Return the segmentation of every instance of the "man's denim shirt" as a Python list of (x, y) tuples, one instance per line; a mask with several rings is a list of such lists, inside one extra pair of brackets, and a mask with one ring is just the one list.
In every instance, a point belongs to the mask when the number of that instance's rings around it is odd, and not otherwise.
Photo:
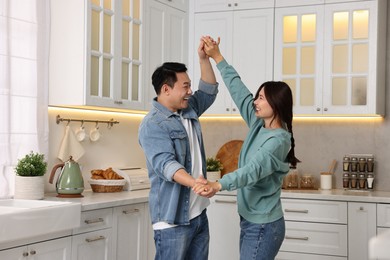
[[(139, 142), (143, 149), (145, 154), (149, 177), (151, 182), (151, 188), (149, 196), (149, 204), (152, 223), (163, 221), (172, 224), (182, 225), (189, 224), (189, 201), (191, 189), (175, 182), (172, 178), (176, 171), (183, 168), (191, 175), (192, 163), (188, 137), (185, 129), (178, 114), (172, 112), (157, 102), (155, 97), (153, 101), (151, 111), (146, 115), (141, 124), (139, 130)], [(199, 80), (199, 89), (189, 98), (189, 107), (182, 111), (182, 116), (191, 120), (195, 127), (197, 136), (200, 141), (200, 145), (202, 160), (202, 173), (206, 176), (205, 154), (203, 140), (199, 120), (199, 116), (211, 106), (215, 99), (218, 92), (218, 83), (214, 85)]]

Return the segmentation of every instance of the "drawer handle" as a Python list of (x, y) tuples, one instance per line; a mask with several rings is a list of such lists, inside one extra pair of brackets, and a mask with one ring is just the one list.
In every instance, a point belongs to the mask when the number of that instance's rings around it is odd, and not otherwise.
[(128, 214), (137, 213), (141, 210), (137, 209), (134, 209), (130, 210), (125, 210), (121, 212), (124, 214)]
[(305, 240), (305, 241), (309, 240), (309, 237), (298, 237), (290, 236), (286, 235), (285, 238), (286, 239), (301, 240)]
[(215, 202), (218, 203), (235, 204), (236, 204), (236, 200), (224, 200), (216, 199)]
[(119, 105), (123, 104), (123, 101), (119, 100), (115, 100), (114, 103), (114, 104), (118, 104)]
[(103, 218), (100, 218), (96, 219), (88, 220), (88, 219), (84, 221), (86, 224), (92, 224), (97, 223), (104, 222), (104, 219)]
[(86, 238), (85, 241), (89, 243), (91, 242), (100, 241), (98, 240), (103, 240), (106, 238), (103, 236), (97, 236), (99, 237), (91, 238)]
[(306, 214), (310, 211), (308, 210), (299, 210), (289, 209), (285, 209), (285, 212), (300, 213), (304, 213)]

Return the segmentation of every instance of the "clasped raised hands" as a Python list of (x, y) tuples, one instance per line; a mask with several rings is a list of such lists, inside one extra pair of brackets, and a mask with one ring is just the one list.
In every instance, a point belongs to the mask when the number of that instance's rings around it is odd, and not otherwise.
[(211, 182), (207, 180), (202, 176), (197, 179), (195, 184), (192, 188), (193, 191), (198, 195), (205, 197), (210, 198), (216, 194), (222, 187), (220, 183), (216, 182)]

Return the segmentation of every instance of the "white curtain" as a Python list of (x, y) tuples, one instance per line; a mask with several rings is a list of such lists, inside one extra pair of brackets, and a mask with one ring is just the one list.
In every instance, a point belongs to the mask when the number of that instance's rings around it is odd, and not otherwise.
[(49, 0), (0, 0), (0, 198), (11, 198), (14, 193), (14, 167), (18, 160), (31, 151), (44, 153), (46, 158), (48, 153), (48, 67), (50, 16), (49, 7)]

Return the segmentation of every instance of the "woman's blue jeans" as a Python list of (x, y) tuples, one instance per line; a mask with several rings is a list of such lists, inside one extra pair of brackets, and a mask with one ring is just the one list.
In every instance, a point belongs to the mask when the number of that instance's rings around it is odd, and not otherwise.
[(208, 219), (206, 214), (206, 210), (204, 210), (201, 215), (191, 220), (189, 225), (181, 225), (171, 228), (154, 231), (154, 236), (156, 251), (155, 260), (207, 260), (209, 252), (209, 228)]
[(281, 246), (284, 239), (285, 233), (285, 223), (283, 217), (273, 222), (265, 224), (256, 224), (248, 221), (241, 217), (240, 218), (240, 225), (241, 229), (240, 238), (240, 260), (273, 260), (276, 256)]

